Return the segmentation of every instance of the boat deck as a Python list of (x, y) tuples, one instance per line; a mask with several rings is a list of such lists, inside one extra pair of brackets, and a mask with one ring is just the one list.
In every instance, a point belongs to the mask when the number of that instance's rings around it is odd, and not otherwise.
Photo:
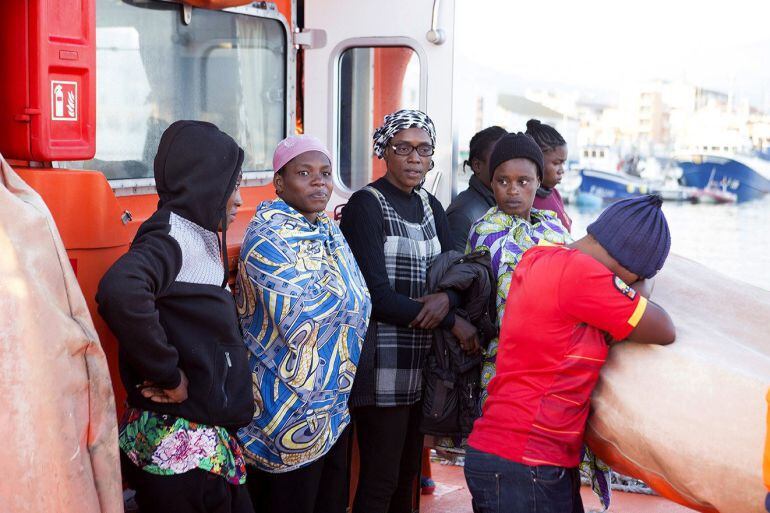
[[(433, 478), (436, 483), (436, 489), (434, 495), (423, 495), (420, 500), (420, 513), (472, 513), (470, 494), (465, 483), (462, 467), (450, 465), (443, 465), (434, 462), (431, 466)], [(608, 513), (692, 513), (693, 510), (669, 501), (661, 497), (640, 494), (628, 493), (613, 490), (612, 497), (612, 503)], [(597, 498), (589, 488), (584, 486), (581, 491), (586, 512), (601, 512), (601, 507)]]

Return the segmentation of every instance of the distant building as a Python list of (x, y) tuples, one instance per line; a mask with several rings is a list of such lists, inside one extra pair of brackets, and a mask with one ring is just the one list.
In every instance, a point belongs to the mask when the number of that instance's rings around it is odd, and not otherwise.
[(754, 149), (759, 151), (766, 152), (770, 151), (770, 115), (767, 114), (757, 109), (752, 109), (749, 115), (748, 128), (748, 135), (752, 143)]
[[(685, 82), (660, 80), (650, 82), (625, 93), (620, 109), (625, 120), (624, 135), (634, 141), (639, 153), (646, 155), (665, 155), (675, 152), (735, 153), (749, 151), (752, 145), (749, 132), (749, 105), (745, 100), (737, 101), (729, 94), (696, 86)], [(763, 131), (758, 126), (757, 133)]]

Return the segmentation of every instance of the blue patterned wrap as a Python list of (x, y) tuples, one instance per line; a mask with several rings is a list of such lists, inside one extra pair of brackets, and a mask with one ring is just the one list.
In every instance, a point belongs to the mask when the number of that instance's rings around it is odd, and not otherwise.
[(350, 422), (350, 415), (347, 404), (371, 313), (371, 301), (364, 279), (340, 230), (325, 214), (320, 213), (315, 225), (281, 199), (261, 203), (247, 229), (241, 252), (235, 293), (239, 315), (252, 371), (256, 410), (251, 424), (238, 432), (247, 462), (265, 471), (274, 473), (287, 472), (311, 463), (327, 453)]

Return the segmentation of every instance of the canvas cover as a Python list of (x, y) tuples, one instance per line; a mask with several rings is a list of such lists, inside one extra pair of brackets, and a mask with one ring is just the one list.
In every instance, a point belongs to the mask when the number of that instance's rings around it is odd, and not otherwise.
[(39, 195), (26, 185), (0, 155), (0, 334), (0, 477), (0, 512), (5, 513), (29, 512), (84, 513), (122, 513), (123, 509), (118, 453), (115, 406), (107, 363), (83, 297), (50, 213)]
[(765, 399), (770, 381), (770, 293), (750, 284), (736, 281), (685, 258), (671, 256), (656, 281), (652, 298), (670, 313), (677, 328), (677, 342), (664, 347), (622, 343), (612, 349), (592, 400), (593, 415), (589, 418), (586, 434), (589, 445), (618, 472), (643, 479), (662, 495), (702, 512), (739, 513), (764, 513), (763, 454), (766, 431), (767, 405)]

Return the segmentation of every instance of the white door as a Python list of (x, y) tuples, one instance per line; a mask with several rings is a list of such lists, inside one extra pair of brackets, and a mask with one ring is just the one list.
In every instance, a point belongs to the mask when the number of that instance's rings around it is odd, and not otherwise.
[[(451, 197), (453, 160), (452, 96), (454, 29), (454, 0), (306, 0), (305, 5), (305, 29), (326, 31), (326, 45), (305, 50), (304, 77), (304, 131), (325, 141), (335, 157), (335, 193), (329, 204), (329, 211), (346, 202), (350, 194), (384, 172), (383, 164), (373, 159), (371, 136), (375, 127), (380, 125), (384, 115), (400, 108), (421, 108), (434, 120), (437, 133), (435, 167), (427, 176), (425, 186), (446, 205)], [(443, 39), (439, 44), (429, 41), (437, 36)]]

